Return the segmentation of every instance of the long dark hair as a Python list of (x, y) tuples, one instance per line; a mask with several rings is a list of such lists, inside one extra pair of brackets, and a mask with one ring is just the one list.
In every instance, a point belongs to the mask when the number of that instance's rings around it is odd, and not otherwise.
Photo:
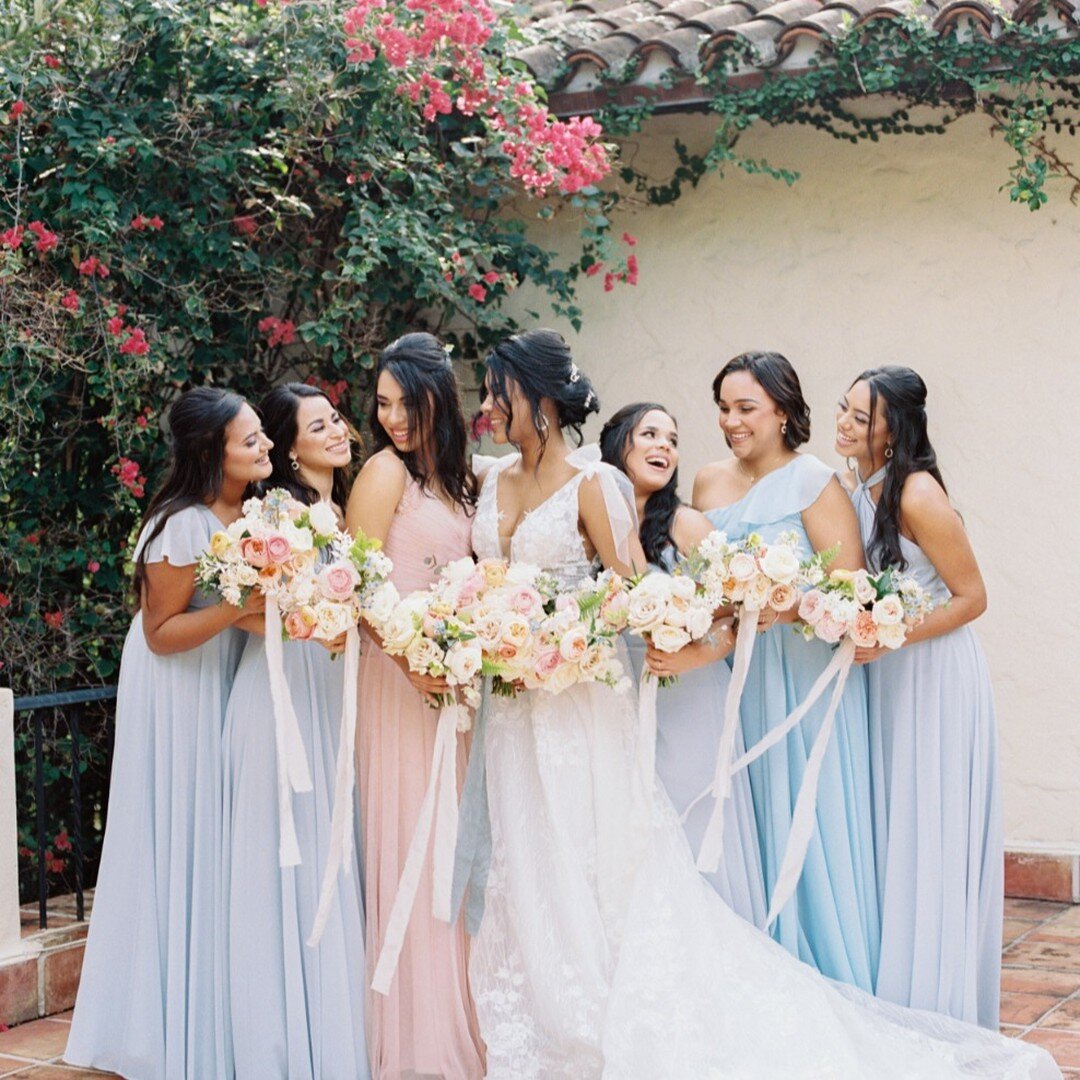
[(529, 404), (531, 419), (540, 441), (540, 456), (544, 451), (547, 439), (546, 422), (540, 405), (545, 398), (556, 404), (559, 428), (573, 430), (579, 446), (582, 440), (581, 428), (590, 414), (599, 411), (600, 402), (590, 380), (577, 368), (567, 344), (560, 334), (551, 329), (536, 329), (514, 335), (497, 344), (485, 358), (492, 396), (506, 415), (507, 431), (512, 423), (512, 409), (506, 381), (511, 379), (519, 388)]
[(167, 423), (170, 439), (170, 462), (165, 478), (148, 505), (144, 520), (154, 523), (145, 537), (135, 564), (133, 584), (138, 599), (145, 582), (146, 552), (150, 545), (162, 532), (169, 518), (190, 506), (213, 502), (220, 493), (224, 477), (223, 466), (227, 426), (237, 415), (245, 403), (242, 397), (230, 391), (214, 387), (198, 387), (184, 393), (168, 408)]
[(782, 355), (775, 352), (753, 351), (743, 353), (728, 361), (714, 379), (712, 386), (714, 401), (719, 404), (722, 381), (727, 375), (740, 371), (746, 371), (756, 380), (784, 414), (786, 419), (786, 430), (783, 434), (784, 443), (793, 451), (810, 439), (810, 410), (803, 396), (800, 380), (791, 363)]
[[(677, 467), (667, 484), (650, 495), (645, 504), (639, 528), (639, 534), (642, 547), (648, 561), (657, 565), (663, 565), (663, 553), (669, 545), (674, 546), (673, 528), (676, 515), (681, 504), (678, 494), (678, 471)], [(625, 461), (632, 444), (634, 432), (646, 413), (659, 410), (674, 419), (665, 407), (656, 403), (636, 403), (622, 407), (606, 421), (601, 432), (599, 442), (602, 460), (628, 475)]]
[[(454, 370), (447, 352), (434, 336), (424, 331), (404, 334), (383, 350), (376, 365), (375, 378), (387, 370), (402, 389), (410, 430), (420, 440), (420, 451), (399, 454), (409, 473), (425, 492), (436, 483), (453, 502), (467, 510), (476, 506), (477, 486), (467, 458), (468, 435)], [(375, 452), (394, 445), (379, 421), (377, 399), (373, 399), (369, 418)]]
[[(263, 419), (264, 432), (275, 443), (269, 455), (274, 470), (270, 477), (262, 483), (262, 490), (284, 487), (299, 501), (309, 506), (320, 500), (320, 493), (301, 480), (299, 471), (293, 468), (290, 455), (298, 434), (297, 416), (301, 400), (318, 397), (326, 400), (335, 408), (327, 393), (306, 383), (290, 382), (274, 388), (260, 402), (259, 411)], [(334, 469), (331, 496), (333, 502), (340, 508), (345, 508), (349, 493), (350, 469), (343, 467)], [(345, 421), (351, 438), (356, 436), (351, 424)]]
[(867, 547), (867, 561), (879, 568), (895, 565), (902, 569), (908, 566), (900, 542), (900, 506), (903, 487), (908, 476), (916, 472), (928, 472), (947, 491), (937, 463), (936, 453), (929, 439), (926, 409), (927, 388), (923, 379), (913, 370), (903, 366), (889, 365), (863, 371), (850, 385), (864, 380), (868, 385), (870, 398), (868, 441), (872, 441), (876, 422), (879, 418), (878, 399), (885, 402), (885, 419), (890, 437), (891, 456), (888, 460), (882, 491), (875, 514), (873, 531)]

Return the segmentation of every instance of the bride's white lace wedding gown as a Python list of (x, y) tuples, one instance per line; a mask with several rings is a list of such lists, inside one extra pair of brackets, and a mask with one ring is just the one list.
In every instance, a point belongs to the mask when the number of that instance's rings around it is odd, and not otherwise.
[[(1053, 1078), (1061, 1074), (1044, 1050), (944, 1018), (893, 1006), (823, 978), (732, 912), (700, 877), (672, 807), (658, 782), (646, 798), (636, 761), (636, 698), (598, 685), (582, 685), (554, 696), (539, 691), (491, 701), (487, 735), (487, 783), (493, 842), (485, 914), (471, 953), (470, 978), (488, 1054), (488, 1076), (502, 1080), (553, 1078), (624, 1080), (769, 1080), (801, 1078), (937, 1080), (944, 1077)], [(597, 462), (595, 448), (585, 447), (569, 459), (582, 471), (521, 521), (511, 541), (511, 558), (544, 567), (569, 587), (591, 569), (578, 526), (578, 488), (589, 476), (606, 485), (609, 501), (623, 477)], [(498, 476), (512, 458), (500, 458), (486, 477), (474, 522), (473, 541), (477, 557), (500, 557)]]

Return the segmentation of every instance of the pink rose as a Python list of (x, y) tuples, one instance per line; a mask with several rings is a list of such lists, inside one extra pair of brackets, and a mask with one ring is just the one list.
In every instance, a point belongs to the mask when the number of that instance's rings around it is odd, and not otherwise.
[(534, 671), (537, 678), (541, 680), (546, 680), (555, 672), (562, 662), (562, 657), (557, 649), (549, 649), (541, 652), (537, 657), (534, 666)]
[(266, 566), (269, 561), (266, 548), (266, 544), (263, 539), (255, 537), (247, 537), (240, 541), (240, 551), (242, 559), (253, 567), (262, 568)]
[(302, 611), (295, 611), (287, 615), (284, 621), (284, 628), (290, 640), (306, 640), (311, 637), (314, 629), (314, 622), (308, 620)]
[(267, 560), (272, 563), (281, 564), (289, 560), (292, 554), (292, 548), (285, 536), (279, 533), (272, 533), (265, 538), (265, 548)]
[(475, 573), (463, 582), (458, 594), (457, 604), (459, 608), (469, 607), (475, 602), (480, 591), (486, 585), (482, 573)]
[(326, 567), (318, 576), (319, 589), (322, 595), (328, 600), (344, 601), (350, 599), (358, 582), (358, 576), (354, 566), (348, 562), (338, 562)]
[(823, 606), (823, 594), (818, 590), (809, 590), (802, 597), (798, 611), (799, 619), (814, 627), (824, 614)]
[(572, 610), (576, 613), (579, 606), (575, 597), (569, 594), (561, 593), (556, 597), (555, 608), (557, 612)]
[(543, 601), (539, 593), (530, 586), (520, 586), (512, 595), (510, 599), (510, 608), (516, 613), (528, 618), (538, 614), (542, 611)]
[(866, 610), (860, 610), (856, 615), (854, 622), (851, 628), (850, 635), (857, 647), (874, 648), (878, 644), (877, 633), (877, 625), (871, 612)]
[(821, 613), (814, 627), (816, 636), (830, 644), (837, 644), (843, 636), (847, 629), (846, 624), (835, 619), (826, 613)]

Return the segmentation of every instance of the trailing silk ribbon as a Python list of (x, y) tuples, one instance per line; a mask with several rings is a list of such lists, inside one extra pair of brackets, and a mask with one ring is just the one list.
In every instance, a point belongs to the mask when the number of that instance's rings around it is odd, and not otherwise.
[(638, 526), (632, 481), (620, 470), (601, 461), (601, 452), (598, 444), (586, 444), (570, 453), (566, 459), (567, 464), (580, 470), (583, 481), (597, 479), (609, 521), (617, 557), (624, 565), (630, 565), (630, 539), (637, 536)]
[(647, 666), (643, 663), (639, 684), (638, 707), (638, 763), (644, 803), (648, 810), (650, 821), (653, 807), (657, 727), (657, 697), (659, 686), (657, 677), (650, 672)]
[(482, 681), (481, 701), (473, 721), (471, 748), (459, 808), (459, 824), (451, 896), (451, 923), (457, 920), (467, 890), (468, 898), (465, 907), (465, 922), (467, 931), (472, 937), (478, 933), (484, 912), (486, 882), (490, 867), (492, 843), (490, 818), (487, 798), (485, 746), (487, 717), (491, 692), (491, 678), (487, 677)]
[(292, 810), (292, 792), (310, 792), (313, 786), (298, 722), (285, 676), (281, 617), (276, 598), (267, 596), (265, 611), (265, 644), (268, 664), (270, 692), (273, 706), (277, 767), (279, 814), (279, 866), (284, 867), (300, 865), (301, 859)]
[(835, 677), (836, 683), (820, 728), (809, 755), (790, 824), (787, 843), (773, 890), (766, 922), (766, 929), (773, 923), (794, 893), (798, 883), (816, 821), (815, 812), (818, 782), (842, 694), (854, 660), (855, 644), (846, 637), (827, 667), (818, 678), (807, 697), (779, 726), (771, 731), (734, 764), (733, 773), (746, 766), (778, 742), (803, 719)]
[(733, 772), (732, 761), (736, 738), (740, 722), (740, 702), (746, 682), (756, 637), (759, 613), (744, 608), (740, 615), (736, 637), (731, 676), (725, 700), (724, 718), (713, 781), (709, 788), (694, 800), (683, 814), (683, 822), (701, 799), (711, 794), (715, 800), (696, 861), (697, 868), (703, 873), (715, 873), (719, 866), (723, 847), (725, 806), (731, 791)]
[(386, 931), (372, 980), (372, 990), (385, 995), (389, 993), (413, 908), (433, 828), (435, 836), (433, 856), (433, 916), (443, 921), (450, 922), (454, 853), (457, 829), (456, 740), (460, 705), (443, 705), (438, 718), (430, 777), (386, 927)]
[(323, 874), (317, 911), (307, 944), (312, 947), (318, 945), (326, 926), (338, 886), (339, 874), (352, 864), (354, 836), (355, 742), (357, 723), (358, 670), (360, 649), (359, 629), (354, 625), (347, 630), (344, 657), (344, 681), (333, 804), (331, 819), (329, 848)]

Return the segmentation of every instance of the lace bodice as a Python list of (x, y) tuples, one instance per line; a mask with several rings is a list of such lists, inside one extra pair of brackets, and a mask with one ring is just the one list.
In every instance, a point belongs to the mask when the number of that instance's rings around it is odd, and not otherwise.
[(498, 459), (491, 466), (481, 491), (473, 525), (473, 549), (478, 558), (495, 558), (504, 556), (540, 567), (553, 575), (563, 587), (572, 587), (591, 574), (592, 564), (579, 528), (579, 487), (586, 478), (611, 468), (596, 461), (595, 447), (587, 446), (571, 454), (567, 461), (580, 469), (571, 479), (535, 508), (525, 513), (511, 539), (509, 552), (503, 549), (499, 526), (498, 485), (500, 473), (520, 458), (515, 454)]

